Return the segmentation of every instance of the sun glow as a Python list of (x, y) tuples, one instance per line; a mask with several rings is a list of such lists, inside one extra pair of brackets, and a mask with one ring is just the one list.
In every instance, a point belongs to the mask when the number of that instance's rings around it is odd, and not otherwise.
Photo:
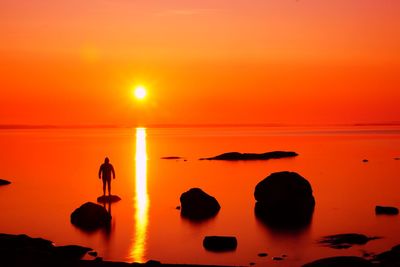
[(133, 92), (135, 98), (141, 100), (145, 98), (147, 94), (147, 91), (145, 87), (140, 85), (138, 86), (136, 86)]

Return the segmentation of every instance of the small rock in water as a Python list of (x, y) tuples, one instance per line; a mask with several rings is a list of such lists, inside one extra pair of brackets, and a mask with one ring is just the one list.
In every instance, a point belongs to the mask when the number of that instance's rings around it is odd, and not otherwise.
[(361, 161), (365, 163), (369, 161), (370, 160), (364, 159)]
[(0, 185), (7, 185), (11, 183), (11, 182), (6, 180), (0, 179)]
[(203, 246), (208, 250), (216, 252), (232, 251), (236, 249), (237, 245), (237, 241), (236, 237), (230, 236), (206, 236), (203, 241)]
[(397, 156), (396, 158), (393, 159), (395, 160), (400, 160), (399, 156), (398, 158)]
[(280, 257), (272, 257), (272, 260), (276, 261), (280, 261), (284, 260), (284, 258)]
[(282, 257), (284, 258), (289, 257), (285, 254), (283, 254)]
[(263, 252), (261, 253), (259, 253), (258, 256), (260, 257), (264, 257), (268, 256), (268, 254)]
[(249, 264), (250, 266), (254, 266), (256, 264), (254, 262), (250, 262)]
[(383, 214), (388, 215), (397, 215), (399, 212), (398, 208), (394, 207), (386, 206), (376, 206), (375, 209), (375, 213), (379, 215)]
[(112, 202), (110, 203), (119, 201), (122, 199), (119, 196), (115, 195), (109, 195), (107, 196), (101, 196), (97, 198), (97, 202), (100, 203), (107, 203)]
[(176, 210), (180, 210), (182, 208), (180, 206), (176, 206)]

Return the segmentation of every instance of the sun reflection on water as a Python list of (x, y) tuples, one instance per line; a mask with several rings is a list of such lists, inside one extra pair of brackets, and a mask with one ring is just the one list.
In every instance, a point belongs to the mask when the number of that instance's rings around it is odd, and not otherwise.
[(131, 252), (131, 259), (136, 262), (145, 262), (146, 237), (148, 221), (148, 217), (149, 201), (147, 189), (147, 163), (146, 140), (146, 128), (136, 128), (136, 152), (135, 159), (136, 163), (135, 168), (135, 196), (134, 200), (135, 210), (135, 237), (133, 245)]

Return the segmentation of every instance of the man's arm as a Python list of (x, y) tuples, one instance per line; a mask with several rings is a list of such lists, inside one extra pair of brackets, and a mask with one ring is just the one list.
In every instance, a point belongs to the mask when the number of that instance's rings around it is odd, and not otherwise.
[(98, 174), (99, 179), (101, 179), (101, 176), (103, 164), (102, 166), (101, 164)]
[(114, 168), (111, 164), (111, 169), (113, 177), (114, 180), (115, 178), (115, 173)]

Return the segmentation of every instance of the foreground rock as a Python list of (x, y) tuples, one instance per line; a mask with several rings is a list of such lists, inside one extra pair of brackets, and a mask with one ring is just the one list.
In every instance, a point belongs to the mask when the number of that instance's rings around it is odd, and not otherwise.
[(298, 154), (294, 152), (278, 151), (274, 151), (272, 152), (268, 152), (259, 154), (255, 153), (248, 153), (230, 152), (219, 155), (214, 157), (206, 158), (200, 158), (200, 160), (229, 160), (233, 161), (238, 160), (263, 160), (276, 159), (290, 157), (294, 157), (298, 155)]
[(281, 172), (273, 173), (256, 185), (254, 195), (256, 201), (255, 210), (256, 216), (272, 226), (281, 226), (294, 227), (307, 224), (310, 222), (314, 210), (315, 202), (310, 184), (305, 178), (294, 172)]
[(376, 206), (375, 209), (375, 213), (378, 215), (397, 215), (399, 212), (398, 208), (394, 207), (386, 206)]
[(200, 220), (205, 219), (212, 217), (216, 215), (220, 209), (220, 206), (217, 200), (203, 191), (199, 188), (193, 188), (188, 191), (184, 193), (180, 196), (181, 208), (181, 215), (188, 218), (196, 220)]
[(101, 196), (97, 198), (97, 202), (99, 203), (103, 203), (116, 202), (120, 201), (121, 199), (119, 196), (115, 195), (109, 195), (107, 196)]
[(237, 246), (237, 241), (236, 237), (226, 236), (206, 236), (203, 241), (203, 245), (205, 249), (216, 252), (220, 252), (231, 251), (236, 250)]
[(320, 259), (306, 264), (302, 266), (304, 267), (370, 267), (374, 266), (372, 263), (367, 260), (360, 257), (350, 256), (340, 256), (336, 257), (332, 257)]
[(92, 249), (80, 246), (62, 246), (58, 247), (53, 245), (51, 241), (39, 238), (32, 238), (25, 235), (18, 235), (0, 234), (0, 266), (72, 266), (84, 256), (87, 252), (92, 250)]
[[(147, 266), (150, 267), (154, 266), (177, 267), (214, 267), (211, 265), (175, 264), (164, 264), (154, 260), (150, 260), (145, 263), (131, 263), (119, 262), (103, 261), (99, 258), (92, 260), (83, 260), (80, 258), (92, 249), (73, 245), (67, 246), (55, 247), (51, 241), (39, 238), (32, 238), (25, 235), (16, 235), (0, 234), (0, 267), (11, 267), (133, 267)], [(215, 267), (222, 267), (224, 266), (213, 266)]]
[(71, 214), (71, 223), (80, 228), (87, 230), (93, 230), (97, 229), (101, 227), (106, 227), (110, 225), (111, 220), (111, 216), (104, 207), (97, 204), (91, 202), (87, 202), (77, 209)]
[(351, 247), (354, 245), (363, 245), (370, 241), (371, 240), (378, 239), (378, 237), (369, 237), (365, 235), (356, 233), (345, 233), (347, 234), (343, 234), (331, 235), (323, 237), (319, 242), (319, 243), (329, 247), (331, 248), (340, 249), (346, 249)]
[(11, 182), (6, 180), (0, 179), (0, 186), (3, 185), (7, 185), (11, 183)]
[(392, 249), (388, 251), (386, 251), (375, 256), (373, 260), (378, 263), (379, 263), (378, 266), (386, 267), (399, 266), (400, 266), (400, 245), (395, 245), (397, 246), (392, 247)]

